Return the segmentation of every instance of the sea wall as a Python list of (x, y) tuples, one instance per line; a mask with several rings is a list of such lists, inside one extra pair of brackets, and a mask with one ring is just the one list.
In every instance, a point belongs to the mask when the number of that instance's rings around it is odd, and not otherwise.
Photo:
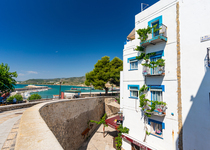
[(46, 103), (42, 103), (34, 106), (26, 110), (23, 115), (21, 119), (20, 126), (16, 142), (15, 150), (29, 149), (57, 149), (74, 150), (79, 148), (89, 135), (97, 128), (97, 124), (91, 124), (88, 127), (88, 120), (95, 120), (99, 121), (105, 112), (105, 102), (109, 103), (114, 101), (114, 97), (105, 97), (101, 96), (101, 97), (86, 98), (82, 98), (70, 100), (65, 100), (53, 101)]

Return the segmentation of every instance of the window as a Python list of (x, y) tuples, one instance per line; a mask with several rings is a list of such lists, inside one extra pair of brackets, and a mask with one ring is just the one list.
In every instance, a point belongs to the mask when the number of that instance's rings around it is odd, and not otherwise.
[[(154, 68), (151, 68), (150, 72), (151, 70), (150, 74), (151, 72), (151, 75), (160, 75), (165, 72), (164, 70), (164, 66), (160, 66), (162, 67), (158, 66)], [(150, 57), (150, 61), (154, 61), (155, 62), (159, 59), (161, 59), (164, 55), (164, 51), (163, 50), (155, 52), (156, 54), (155, 55)]]
[(148, 123), (150, 126), (150, 131), (151, 135), (153, 135), (160, 138), (163, 138), (163, 129), (165, 129), (165, 123), (157, 121), (152, 119), (148, 119)]
[(138, 68), (138, 61), (136, 60), (130, 60), (130, 70), (137, 70)]
[[(162, 69), (158, 66), (154, 68), (151, 68), (151, 73), (152, 75), (157, 74), (159, 74), (159, 70)], [(155, 62), (162, 57), (157, 57), (155, 58), (151, 58), (150, 61), (154, 61)]]
[(135, 57), (131, 57), (127, 59), (127, 64), (128, 62), (130, 66), (130, 70), (128, 71), (133, 70), (138, 70), (138, 60), (136, 59), (136, 55)]
[[(159, 20), (152, 23), (152, 27), (156, 25), (157, 25), (156, 28), (157, 30), (159, 27), (159, 21)], [(159, 35), (159, 31), (158, 31), (154, 33), (153, 34), (154, 37), (158, 35)]]
[[(148, 22), (148, 26), (151, 27), (156, 26), (154, 25), (158, 25), (155, 27), (157, 28), (161, 27), (159, 26), (162, 25), (162, 16), (160, 16), (158, 17), (153, 19)], [(159, 31), (158, 31), (154, 33), (153, 32), (152, 30), (152, 37), (158, 36), (159, 35)]]
[(162, 101), (162, 91), (155, 91), (157, 89), (153, 89), (154, 91), (151, 91), (152, 99), (152, 101)]
[(162, 124), (158, 124), (158, 123), (151, 122), (151, 133), (157, 136), (163, 137), (162, 136)]
[(146, 147), (144, 145), (145, 148), (140, 147), (132, 143), (131, 144), (131, 150), (146, 150)]
[(130, 95), (131, 97), (135, 97), (138, 98), (138, 87), (130, 87)]
[(133, 98), (138, 99), (138, 97), (139, 85), (128, 85), (128, 89), (130, 93), (130, 97), (128, 98)]

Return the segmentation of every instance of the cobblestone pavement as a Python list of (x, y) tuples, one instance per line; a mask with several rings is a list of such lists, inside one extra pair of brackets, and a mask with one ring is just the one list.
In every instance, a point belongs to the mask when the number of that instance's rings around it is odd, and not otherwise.
[(95, 132), (93, 136), (84, 143), (83, 144), (79, 149), (80, 150), (116, 150), (113, 146), (113, 140), (114, 142), (113, 138), (117, 136), (117, 132), (116, 130), (111, 128), (112, 127), (106, 127), (105, 130), (105, 137), (103, 137), (103, 125), (100, 125), (100, 126), (96, 132)]
[(22, 113), (28, 108), (24, 108), (22, 109), (18, 109), (9, 111), (1, 112), (0, 115), (0, 149), (3, 150), (14, 150), (16, 136), (17, 136), (19, 125), (20, 119), (22, 115)]

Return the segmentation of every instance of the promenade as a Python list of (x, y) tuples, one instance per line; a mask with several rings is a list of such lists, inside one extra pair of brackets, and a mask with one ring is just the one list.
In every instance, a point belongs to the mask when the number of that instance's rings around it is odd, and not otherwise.
[(18, 129), (18, 125), (23, 112), (28, 108), (22, 108), (24, 109), (19, 109), (8, 111), (0, 112), (0, 149), (3, 150), (13, 150), (15, 144), (15, 140), (17, 135)]

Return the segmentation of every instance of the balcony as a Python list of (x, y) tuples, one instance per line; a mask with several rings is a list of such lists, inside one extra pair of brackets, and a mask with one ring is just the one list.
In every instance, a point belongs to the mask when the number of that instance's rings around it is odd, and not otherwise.
[(144, 47), (145, 47), (151, 44), (154, 45), (157, 43), (164, 41), (167, 42), (167, 28), (164, 24), (160, 24), (162, 25), (159, 25), (160, 30), (154, 33), (152, 31), (152, 34), (148, 34), (148, 37), (146, 41), (143, 41), (139, 44)]
[(156, 105), (156, 109), (155, 110), (151, 112), (150, 109), (152, 108), (148, 107), (146, 108), (148, 109), (144, 109), (144, 111), (145, 113), (157, 116), (164, 117), (166, 115), (166, 111), (167, 107), (163, 105)]
[(142, 72), (144, 76), (164, 76), (165, 74), (165, 67), (163, 66), (160, 67), (160, 66), (153, 68), (145, 67), (144, 65), (143, 70), (143, 72)]

